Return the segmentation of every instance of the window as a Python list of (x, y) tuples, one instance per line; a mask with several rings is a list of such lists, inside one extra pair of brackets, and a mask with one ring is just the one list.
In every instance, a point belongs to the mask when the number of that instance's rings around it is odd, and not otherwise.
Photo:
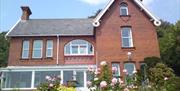
[(128, 74), (131, 75), (134, 73), (132, 72), (136, 70), (135, 65), (134, 63), (125, 63), (124, 65), (124, 69), (126, 69)]
[(43, 44), (42, 40), (35, 40), (33, 44), (33, 56), (31, 57), (36, 58), (42, 58), (42, 50)]
[(67, 44), (66, 44), (64, 49), (65, 51), (65, 55), (92, 55), (93, 54), (94, 50), (93, 46), (88, 42), (84, 40), (74, 40), (72, 41)]
[(133, 47), (132, 34), (131, 28), (127, 27), (123, 27), (125, 28), (122, 28), (121, 34), (122, 38), (122, 47)]
[(46, 49), (46, 57), (53, 57), (53, 41), (51, 40), (47, 40)]
[(126, 3), (122, 3), (120, 6), (120, 14), (121, 16), (125, 16), (128, 15), (128, 8)]
[(77, 83), (76, 87), (84, 87), (84, 78), (83, 80), (84, 76), (84, 72), (82, 71), (76, 71), (76, 79)]
[(68, 81), (71, 81), (75, 80), (73, 76), (74, 76), (73, 71), (63, 71), (63, 84), (68, 85)]
[(34, 87), (36, 87), (42, 83), (47, 81), (46, 80), (45, 77), (48, 76), (55, 77), (60, 76), (60, 71), (36, 71), (35, 74), (35, 82)]
[(31, 82), (32, 76), (32, 72), (4, 72), (3, 74), (5, 78), (4, 77), (3, 84), (3, 88), (31, 88)]
[(23, 42), (22, 54), (22, 58), (24, 58), (24, 59), (29, 57), (29, 42), (30, 41), (26, 40), (24, 41)]
[(117, 69), (113, 75), (115, 77), (119, 77), (120, 75), (120, 64), (118, 63), (112, 63), (112, 67), (116, 67)]

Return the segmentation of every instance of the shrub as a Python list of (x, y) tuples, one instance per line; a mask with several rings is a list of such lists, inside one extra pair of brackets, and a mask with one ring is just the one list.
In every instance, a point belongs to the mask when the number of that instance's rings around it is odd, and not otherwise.
[(76, 89), (72, 87), (67, 87), (60, 84), (60, 79), (61, 81), (60, 77), (57, 76), (57, 77), (46, 76), (46, 82), (42, 83), (38, 86), (37, 90), (34, 91), (76, 91)]

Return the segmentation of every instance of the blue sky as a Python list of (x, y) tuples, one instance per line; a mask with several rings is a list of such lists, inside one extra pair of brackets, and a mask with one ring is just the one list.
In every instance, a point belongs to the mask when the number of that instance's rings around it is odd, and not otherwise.
[[(5, 31), (7, 31), (20, 19), (22, 12), (20, 8), (20, 6), (24, 5), (27, 6), (27, 5), (30, 6), (32, 13), (31, 17), (29, 18), (36, 19), (57, 18), (85, 18), (89, 16), (94, 14), (97, 10), (102, 8), (106, 5), (109, 0), (0, 0), (0, 32)], [(143, 2), (151, 12), (160, 18), (169, 22), (174, 23), (178, 20), (180, 20), (180, 0), (144, 0)]]

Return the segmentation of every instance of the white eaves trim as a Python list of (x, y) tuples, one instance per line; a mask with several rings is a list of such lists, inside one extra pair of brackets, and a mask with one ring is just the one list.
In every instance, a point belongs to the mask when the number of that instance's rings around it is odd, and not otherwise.
[(17, 25), (21, 20), (22, 19), (17, 19), (19, 20), (15, 23), (16, 24), (12, 26), (14, 27), (10, 27), (12, 28), (6, 33), (5, 37), (7, 37), (11, 31), (16, 27), (14, 26), (18, 26)]
[[(161, 25), (161, 21), (156, 17), (144, 6), (140, 0), (133, 0), (138, 6), (144, 10), (147, 15), (149, 15), (149, 17), (151, 17), (155, 26), (160, 26)], [(107, 5), (96, 17), (93, 22), (93, 24), (96, 28), (97, 27), (100, 25), (100, 20), (101, 18), (106, 12), (113, 3), (115, 0), (110, 0), (110, 1)]]

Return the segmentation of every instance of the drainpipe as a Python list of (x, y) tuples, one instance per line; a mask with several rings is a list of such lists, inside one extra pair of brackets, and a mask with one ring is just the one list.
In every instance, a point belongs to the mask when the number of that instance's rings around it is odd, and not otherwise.
[(96, 62), (96, 66), (98, 69), (98, 52), (96, 50), (96, 60), (95, 58)]
[(57, 66), (59, 63), (59, 43), (60, 39), (59, 41), (59, 35), (57, 35), (57, 56), (56, 60), (57, 58), (56, 62)]

